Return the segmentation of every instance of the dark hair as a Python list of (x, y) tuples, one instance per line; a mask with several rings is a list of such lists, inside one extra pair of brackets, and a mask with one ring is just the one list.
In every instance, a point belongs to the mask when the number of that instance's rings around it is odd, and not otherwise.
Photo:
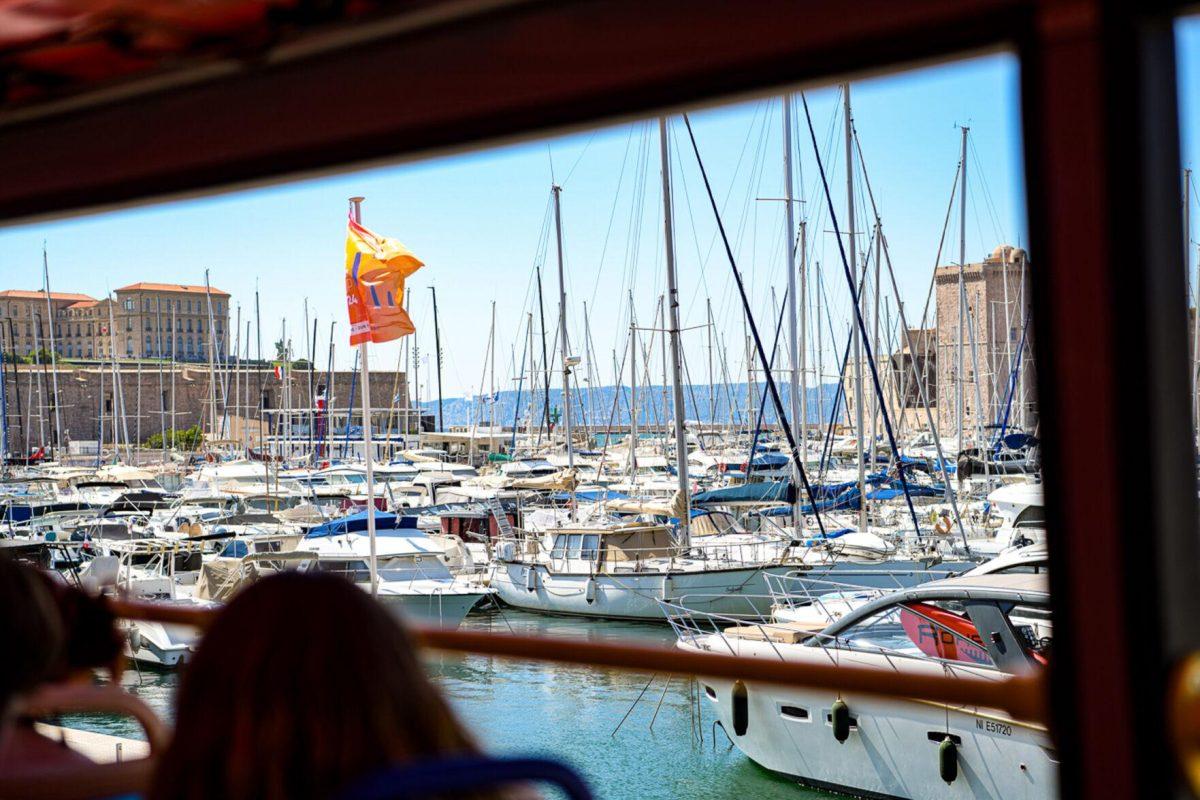
[(478, 752), (424, 672), (409, 635), (385, 608), (356, 586), (337, 576), (286, 572), (265, 579), (242, 592), (218, 616), (184, 674), (177, 700), (176, 732), (157, 769), (149, 795), (152, 800), (222, 797), (228, 800), (325, 798), (377, 768), (422, 758)]
[(0, 555), (0, 642), (4, 642), (4, 655), (0, 660), (0, 716), (6, 716), (14, 698), (43, 682), (54, 669), (63, 652), (65, 639), (61, 616), (45, 580), (35, 569)]
[(46, 678), (51, 681), (64, 680), (95, 668), (110, 667), (117, 671), (123, 666), (121, 662), (122, 637), (117, 627), (116, 619), (104, 597), (90, 595), (76, 587), (54, 581), (48, 574), (39, 572), (51, 594), (62, 625), (63, 637), (63, 648)]

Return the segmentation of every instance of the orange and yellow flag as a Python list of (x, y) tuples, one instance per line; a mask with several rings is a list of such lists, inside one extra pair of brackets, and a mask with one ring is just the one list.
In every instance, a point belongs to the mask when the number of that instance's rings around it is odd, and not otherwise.
[(350, 345), (356, 345), (366, 342), (380, 343), (390, 341), (415, 332), (415, 328), (404, 308), (405, 279), (424, 264), (397, 240), (379, 236), (350, 218), (348, 225), (346, 248), (346, 289), (350, 326)]

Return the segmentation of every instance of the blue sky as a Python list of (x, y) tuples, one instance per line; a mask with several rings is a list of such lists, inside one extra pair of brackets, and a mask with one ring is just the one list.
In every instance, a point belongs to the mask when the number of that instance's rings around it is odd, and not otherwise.
[[(38, 288), (42, 240), (48, 243), (53, 289), (98, 295), (135, 280), (200, 283), (209, 267), (213, 285), (232, 293), (246, 320), (252, 317), (256, 284), (261, 292), (264, 344), (277, 339), (284, 316), (296, 350), (303, 353), (303, 299), (320, 324), (318, 352), (324, 363), (330, 320), (337, 320), (335, 340), (338, 366), (350, 365), (341, 261), (347, 196), (365, 194), (364, 223), (381, 233), (399, 238), (428, 264), (409, 281), (420, 348), (430, 353), (433, 344), (429, 286), (438, 287), (447, 397), (479, 390), (493, 300), (497, 305), (497, 385), (510, 389), (525, 339), (524, 317), (532, 308), (533, 265), (544, 265), (547, 328), (555, 328), (557, 296), (553, 242), (546, 237), (552, 171), (561, 184), (570, 334), (574, 352), (584, 353), (583, 304), (586, 300), (600, 381), (612, 383), (612, 350), (623, 348), (629, 323), (627, 293), (633, 291), (640, 325), (649, 325), (665, 285), (657, 124), (651, 121), (444, 158), (241, 192), (0, 231), (0, 283), (5, 288)], [(971, 127), (967, 260), (977, 260), (1001, 242), (1026, 243), (1016, 61), (999, 54), (860, 82), (851, 87), (855, 119), (910, 322), (916, 324), (924, 304), (954, 178), (963, 123)], [(766, 98), (693, 112), (693, 124), (762, 328), (771, 330), (772, 286), (781, 302), (785, 285), (782, 212), (778, 198), (783, 192), (780, 98)], [(703, 324), (706, 297), (711, 297), (733, 379), (745, 374), (740, 309), (682, 121), (672, 120), (676, 238), (684, 325)], [(801, 105), (797, 101), (797, 194), (807, 200), (797, 218), (808, 218), (810, 261), (821, 262), (830, 313), (821, 347), (828, 371), (835, 351), (828, 325), (841, 340), (849, 323), (847, 293)], [(846, 226), (841, 121), (837, 87), (807, 91), (840, 225)], [(708, 368), (705, 333), (699, 329), (685, 334), (692, 380), (703, 383)], [(372, 368), (393, 368), (401, 351), (398, 344), (373, 347)], [(941, 263), (957, 261), (957, 210)], [(434, 391), (426, 371), (421, 377), (423, 399)], [(1194, 59), (1187, 64), (1184, 85), (1196, 75)]]

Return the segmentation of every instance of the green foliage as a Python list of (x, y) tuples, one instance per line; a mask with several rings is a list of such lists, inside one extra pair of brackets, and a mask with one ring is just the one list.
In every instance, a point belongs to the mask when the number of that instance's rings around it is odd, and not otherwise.
[(292, 362), (291, 365), (291, 370), (294, 372), (303, 371), (307, 372), (310, 367), (310, 362), (306, 359), (300, 359)]
[(23, 358), (23, 362), (29, 364), (49, 364), (54, 362), (54, 356), (49, 349), (43, 347), (31, 353)]
[[(178, 430), (171, 428), (167, 430), (167, 446), (173, 449), (185, 451), (193, 451), (198, 449), (203, 439), (201, 428), (197, 425), (183, 430)], [(163, 437), (161, 433), (155, 433), (148, 438), (143, 446), (149, 449), (161, 449), (163, 445)]]

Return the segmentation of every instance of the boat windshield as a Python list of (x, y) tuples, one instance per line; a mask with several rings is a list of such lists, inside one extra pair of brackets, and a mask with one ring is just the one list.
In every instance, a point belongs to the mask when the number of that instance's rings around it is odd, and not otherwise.
[(982, 642), (975, 626), (966, 615), (951, 608), (953, 604), (942, 602), (910, 602), (898, 604), (884, 608), (838, 635), (836, 646), (858, 650), (883, 652), (917, 658), (930, 658), (973, 665), (995, 666)]

